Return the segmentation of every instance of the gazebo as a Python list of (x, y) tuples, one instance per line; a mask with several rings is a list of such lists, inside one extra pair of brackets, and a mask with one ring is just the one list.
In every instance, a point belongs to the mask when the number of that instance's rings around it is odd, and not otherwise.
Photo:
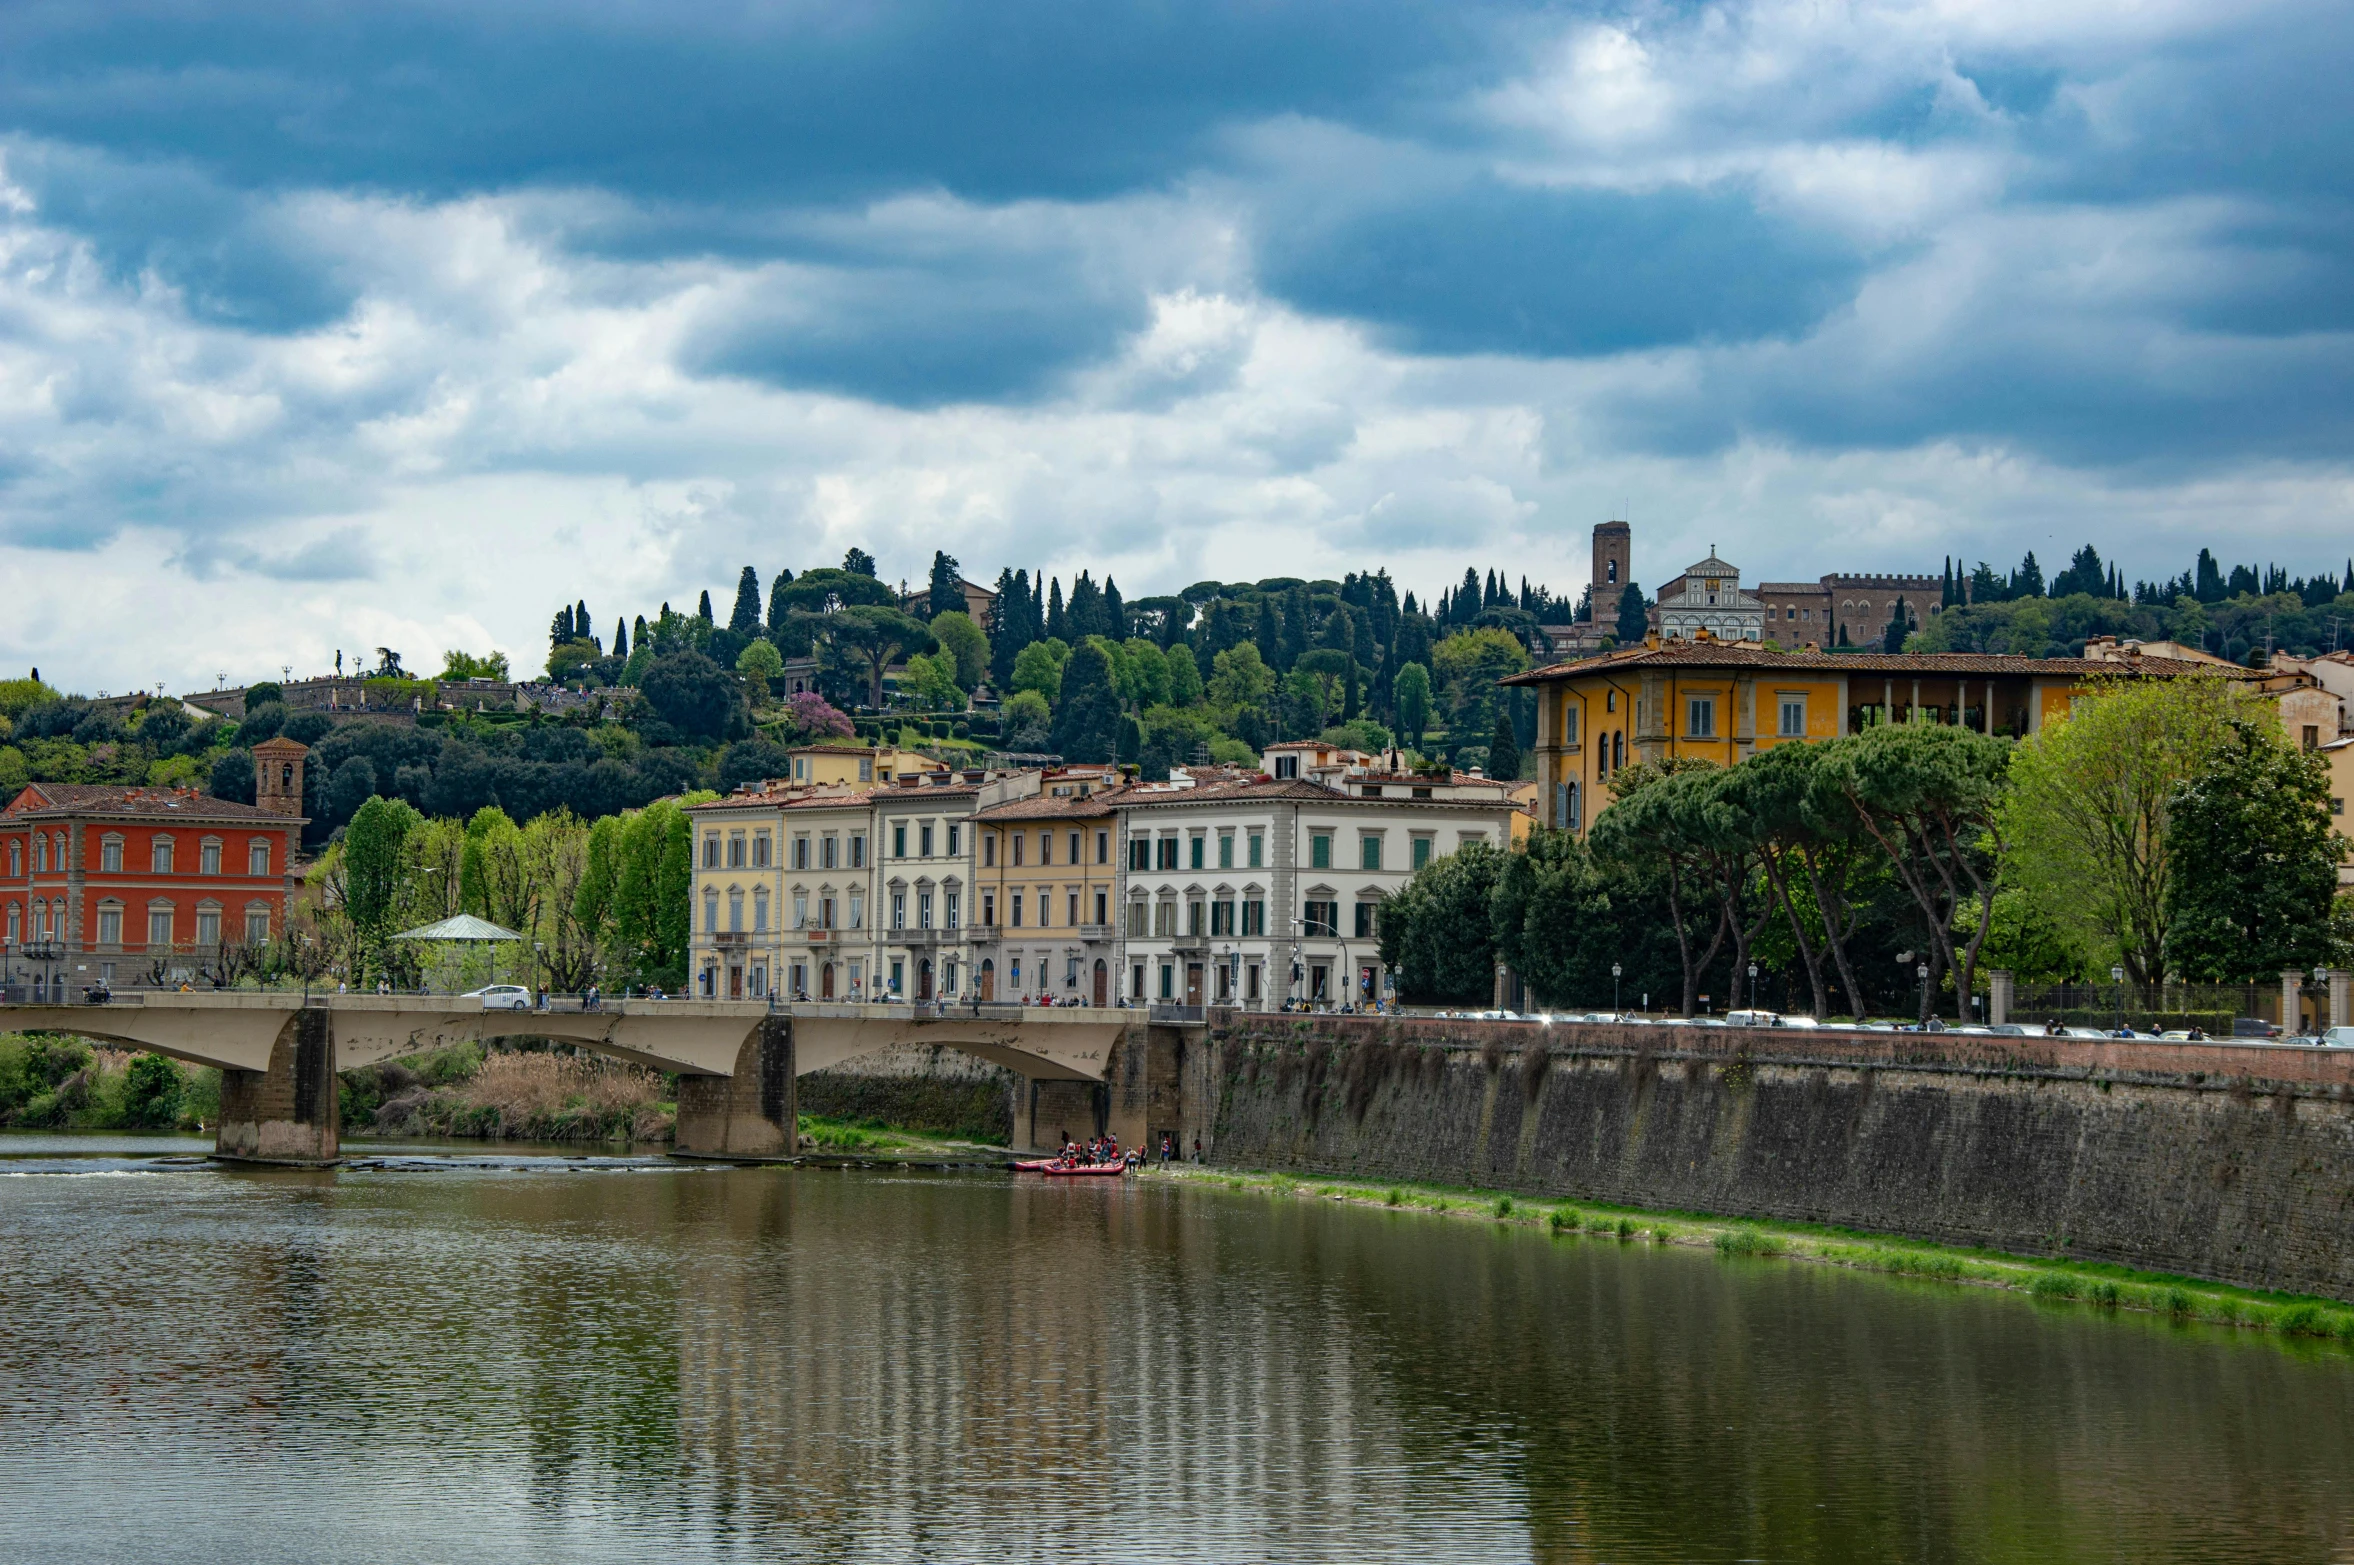
[[(524, 936), (473, 915), (461, 913), (450, 918), (393, 935), (394, 940), (423, 943), (476, 944), (495, 946), (500, 943), (521, 942)], [(492, 977), (495, 982), (495, 948), (492, 954)]]

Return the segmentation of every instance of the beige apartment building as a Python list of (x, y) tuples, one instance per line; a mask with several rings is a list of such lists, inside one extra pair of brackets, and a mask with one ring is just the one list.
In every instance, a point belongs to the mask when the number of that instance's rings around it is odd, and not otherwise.
[(866, 998), (928, 1002), (966, 997), (971, 967), (969, 899), (972, 877), (970, 830), (967, 823), (982, 785), (942, 769), (929, 772), (902, 771), (891, 784), (871, 793), (875, 844), (875, 956)]
[(1122, 793), (1116, 774), (1106, 767), (1070, 767), (1004, 777), (986, 784), (971, 820), (974, 836), (974, 948), (980, 999), (1106, 1005), (1117, 999), (1118, 820), (1112, 804)]
[(697, 997), (743, 999), (848, 998), (866, 993), (874, 959), (868, 913), (871, 885), (872, 791), (837, 785), (813, 788), (746, 791), (688, 809), (695, 835), (689, 967), (691, 990)]

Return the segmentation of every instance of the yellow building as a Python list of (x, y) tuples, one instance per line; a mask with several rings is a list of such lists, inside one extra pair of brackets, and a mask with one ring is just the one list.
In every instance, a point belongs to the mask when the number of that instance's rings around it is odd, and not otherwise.
[(913, 751), (842, 744), (793, 747), (787, 752), (791, 759), (791, 777), (782, 780), (797, 785), (828, 785), (873, 786), (891, 783), (904, 776), (948, 772), (948, 765)]
[(2185, 661), (2143, 656), (2125, 662), (1970, 654), (1829, 654), (1818, 651), (1775, 652), (1753, 643), (1653, 640), (1643, 645), (1537, 669), (1504, 681), (1539, 691), (1535, 753), (1542, 822), (1583, 832), (1608, 800), (1608, 778), (1624, 765), (1678, 758), (1730, 765), (1776, 743), (1825, 741), (1880, 722), (1920, 718), (2013, 737), (2037, 732), (2096, 677), (2172, 677), (2216, 670)]
[(1117, 821), (1111, 803), (1123, 793), (1111, 769), (1083, 767), (1017, 774), (986, 785), (969, 823), (975, 836), (973, 865), (974, 973), (982, 1000), (1052, 999), (1056, 1003), (1110, 1004), (1118, 993), (1115, 913), (1118, 903)]

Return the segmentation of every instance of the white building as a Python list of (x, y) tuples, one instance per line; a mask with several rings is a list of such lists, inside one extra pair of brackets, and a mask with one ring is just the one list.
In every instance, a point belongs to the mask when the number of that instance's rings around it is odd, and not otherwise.
[(1396, 760), (1312, 743), (1269, 747), (1270, 778), (1181, 788), (1132, 787), (1111, 801), (1121, 821), (1123, 996), (1135, 1001), (1273, 1007), (1292, 997), (1319, 1003), (1365, 1002), (1385, 995), (1387, 974), (1378, 954), (1380, 905), (1421, 866), (1474, 840), (1509, 846), (1515, 809), (1500, 782), (1471, 775), (1426, 776), (1403, 770)]
[(876, 854), (874, 989), (871, 996), (922, 1002), (957, 998), (965, 992), (972, 970), (970, 893), (973, 881), (971, 835), (965, 820), (973, 811), (982, 784), (942, 772), (903, 774), (892, 786), (872, 792)]
[(1738, 569), (1717, 557), (1712, 548), (1710, 556), (1688, 568), (1679, 579), (1662, 586), (1655, 608), (1658, 631), (1663, 639), (1695, 640), (1703, 629), (1716, 639), (1731, 641), (1759, 641), (1764, 637), (1765, 603), (1740, 589)]

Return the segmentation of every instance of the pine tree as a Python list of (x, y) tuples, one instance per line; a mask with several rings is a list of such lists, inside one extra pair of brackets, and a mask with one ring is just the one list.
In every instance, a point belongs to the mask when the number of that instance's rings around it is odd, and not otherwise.
[(874, 577), (877, 573), (876, 563), (873, 557), (862, 549), (854, 547), (847, 551), (841, 568), (848, 573)]
[(927, 610), (927, 619), (945, 613), (966, 611), (967, 605), (961, 586), (961, 563), (943, 551), (936, 550), (930, 571)]
[(1108, 629), (1106, 633), (1112, 640), (1123, 641), (1129, 638), (1130, 630), (1125, 605), (1113, 579), (1107, 574), (1103, 592)]
[(1031, 589), (1027, 615), (1027, 634), (1030, 641), (1034, 642), (1045, 638), (1047, 634), (1046, 591), (1046, 578), (1041, 574), (1031, 579)]
[(1027, 572), (1001, 569), (989, 629), (991, 641), (991, 685), (1002, 694), (1010, 689), (1014, 661), (1020, 651), (1035, 639), (1030, 632), (1030, 587)]
[(782, 596), (793, 580), (793, 572), (788, 569), (781, 569), (772, 580), (768, 601), (767, 627), (770, 637), (774, 639), (782, 637), (789, 611)]
[(1045, 634), (1048, 639), (1059, 639), (1069, 643), (1073, 638), (1067, 634), (1068, 627), (1064, 601), (1058, 577), (1051, 582), (1045, 616)]
[(1258, 601), (1253, 637), (1263, 661), (1269, 668), (1280, 670), (1282, 666), (1282, 636), (1277, 607), (1274, 598), (1262, 596)]
[(1893, 605), (1890, 619), (1883, 633), (1883, 651), (1890, 654), (1900, 653), (1909, 630), (1909, 614), (1905, 600), (1900, 596)]
[(1616, 636), (1621, 645), (1638, 645), (1646, 638), (1648, 631), (1647, 606), (1639, 583), (1629, 581), (1620, 594), (1616, 617)]
[(713, 622), (713, 613), (709, 592), (705, 589), (700, 595), (697, 617), (708, 625)]
[(549, 632), (551, 649), (560, 647), (574, 639), (572, 611), (570, 607), (559, 608), (552, 621)]
[(738, 587), (729, 625), (730, 630), (746, 636), (754, 636), (760, 632), (762, 621), (762, 605), (758, 578), (753, 566), (747, 565), (741, 568)]
[(1451, 619), (1456, 623), (1467, 624), (1476, 618), (1482, 606), (1480, 579), (1475, 569), (1466, 568), (1462, 587), (1453, 595)]
[(1297, 658), (1309, 648), (1309, 597), (1306, 587), (1290, 588), (1284, 595), (1282, 626), (1282, 660), (1277, 666), (1282, 672), (1289, 673)]
[(625, 621), (617, 617), (614, 637), (610, 655), (620, 659), (626, 660), (630, 654), (630, 645)]
[(1076, 576), (1070, 599), (1064, 610), (1065, 639), (1074, 645), (1090, 635), (1109, 636), (1109, 619), (1104, 609), (1101, 595), (1089, 572), (1083, 570)]
[(1520, 755), (1511, 717), (1508, 712), (1500, 711), (1497, 717), (1489, 755), (1488, 775), (1509, 781), (1517, 779), (1520, 768)]

